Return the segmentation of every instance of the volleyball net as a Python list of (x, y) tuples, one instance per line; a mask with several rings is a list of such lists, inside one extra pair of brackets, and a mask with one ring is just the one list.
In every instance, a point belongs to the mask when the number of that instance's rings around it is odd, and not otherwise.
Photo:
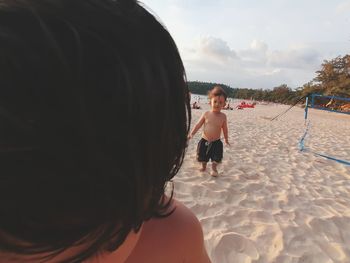
[(299, 147), (300, 151), (306, 151), (315, 154), (315, 155), (347, 165), (350, 165), (350, 161), (348, 156), (336, 156), (334, 151), (332, 155), (324, 153), (319, 152), (315, 149), (309, 148), (306, 142), (308, 137), (310, 141), (311, 127), (311, 123), (309, 118), (308, 120), (308, 109), (310, 108), (338, 113), (346, 114), (350, 114), (350, 98), (341, 97), (335, 96), (328, 96), (317, 94), (311, 94), (306, 97), (305, 106), (305, 122), (306, 128), (304, 133), (299, 142)]

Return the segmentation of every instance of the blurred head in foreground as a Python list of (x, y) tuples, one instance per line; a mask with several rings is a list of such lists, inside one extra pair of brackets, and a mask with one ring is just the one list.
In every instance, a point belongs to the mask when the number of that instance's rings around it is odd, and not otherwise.
[(77, 244), (87, 244), (86, 249), (73, 256), (68, 262), (80, 262), (101, 250), (112, 251), (118, 248), (130, 231), (137, 231), (143, 222), (154, 216), (167, 216), (169, 202), (164, 199), (165, 184), (176, 174), (183, 160), (190, 120), (189, 92), (186, 85), (183, 65), (175, 44), (167, 30), (147, 11), (134, 0), (0, 0), (0, 230), (0, 250), (25, 255), (45, 254), (51, 256)]

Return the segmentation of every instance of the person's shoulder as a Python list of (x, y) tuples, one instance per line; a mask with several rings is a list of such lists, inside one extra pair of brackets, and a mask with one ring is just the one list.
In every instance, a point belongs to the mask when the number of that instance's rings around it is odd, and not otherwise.
[(192, 211), (183, 204), (182, 203), (175, 200), (173, 200), (173, 206), (175, 209), (172, 215), (169, 216), (169, 223), (174, 223), (174, 227), (175, 227), (184, 234), (189, 236), (189, 239), (194, 239), (199, 238), (200, 240), (203, 239), (203, 235), (202, 228), (199, 221)]
[(227, 119), (227, 115), (225, 113), (221, 112), (219, 113), (221, 113), (220, 116), (220, 117), (225, 119), (226, 120)]
[(207, 118), (210, 113), (210, 111), (205, 111), (202, 115), (202, 117)]
[(204, 239), (202, 227), (199, 221), (192, 211), (184, 205), (178, 201), (174, 200), (175, 211), (174, 211), (172, 216), (169, 217), (169, 225), (172, 225), (174, 227), (173, 231), (176, 231), (177, 244), (181, 244), (182, 249), (184, 250), (184, 254), (185, 258), (184, 262), (188, 262), (209, 263), (210, 261), (207, 255), (204, 244)]
[[(186, 206), (175, 200), (173, 200), (171, 209), (176, 209), (169, 216), (162, 218), (154, 218), (144, 223), (142, 233), (138, 247), (141, 247), (147, 251), (149, 255), (152, 254), (157, 256), (157, 258), (153, 258), (153, 262), (179, 262), (188, 262), (209, 263), (210, 261), (207, 255), (204, 245), (204, 240), (202, 228), (199, 221), (196, 217)], [(151, 253), (152, 249), (158, 251), (157, 253)], [(165, 261), (159, 259), (163, 257), (168, 259)], [(174, 260), (169, 261), (170, 257)]]
[(163, 228), (163, 231), (165, 231), (172, 235), (175, 239), (174, 240), (178, 239), (178, 242), (181, 238), (181, 243), (188, 243), (188, 245), (195, 243), (203, 243), (203, 235), (202, 228), (199, 221), (195, 215), (193, 214), (191, 210), (181, 203), (173, 199), (171, 209), (175, 209), (172, 214), (164, 218), (155, 218), (151, 220), (157, 224), (157, 228)]

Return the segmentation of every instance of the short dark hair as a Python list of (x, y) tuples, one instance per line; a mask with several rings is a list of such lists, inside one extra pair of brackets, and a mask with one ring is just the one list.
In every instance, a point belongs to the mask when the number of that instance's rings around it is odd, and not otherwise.
[(226, 99), (225, 100), (227, 99), (227, 94), (224, 89), (220, 86), (216, 85), (218, 86), (214, 86), (209, 92), (208, 95), (209, 99), (210, 99), (217, 96), (222, 96)]
[(83, 240), (89, 245), (86, 250), (70, 258), (67, 262), (79, 262), (102, 250), (113, 251), (122, 243), (131, 230), (137, 231), (143, 222), (155, 216), (165, 216), (169, 214), (169, 202), (164, 199), (165, 184), (178, 172), (183, 160), (191, 118), (189, 94), (183, 64), (173, 39), (165, 28), (147, 11), (134, 0), (3, 0), (0, 7), (0, 168), (0, 246), (2, 250), (26, 255), (49, 252), (53, 255)]

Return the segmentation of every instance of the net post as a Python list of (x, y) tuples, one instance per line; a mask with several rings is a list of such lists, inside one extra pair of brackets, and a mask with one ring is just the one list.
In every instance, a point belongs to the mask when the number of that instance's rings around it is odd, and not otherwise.
[(305, 122), (304, 124), (306, 125), (306, 123), (308, 115), (308, 102), (309, 98), (310, 97), (306, 96), (305, 107), (305, 112), (304, 116)]

